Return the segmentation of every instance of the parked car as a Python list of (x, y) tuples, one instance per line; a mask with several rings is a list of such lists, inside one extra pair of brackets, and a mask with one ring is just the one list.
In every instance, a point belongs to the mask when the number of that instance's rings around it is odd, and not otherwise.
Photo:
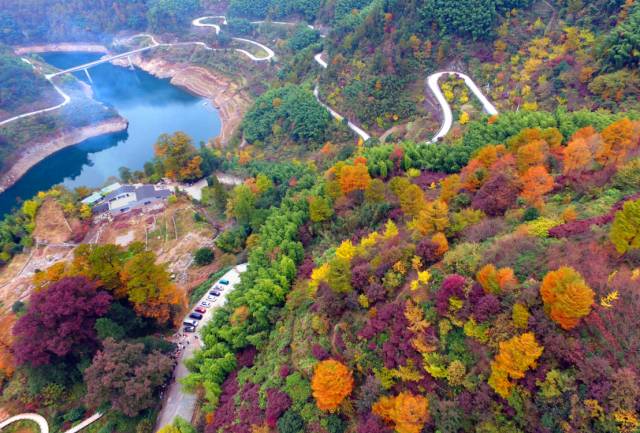
[(205, 307), (203, 308), (207, 308), (211, 307), (211, 303), (206, 301), (202, 301), (200, 304), (200, 306)]
[(183, 325), (186, 326), (197, 327), (198, 325), (198, 321), (196, 320), (190, 319), (186, 319), (183, 321)]
[(219, 284), (226, 285), (224, 286), (229, 285), (229, 281), (227, 280), (221, 280), (220, 279)]
[(206, 300), (210, 302), (214, 302), (218, 299), (217, 298), (211, 295), (208, 295), (206, 299)]
[(187, 333), (194, 333), (196, 329), (195, 327), (191, 326), (185, 326), (183, 329), (184, 332)]
[(203, 316), (202, 314), (198, 313), (191, 313), (189, 316), (189, 318), (197, 320), (202, 320)]
[(215, 285), (213, 288), (214, 290), (223, 291), (225, 287), (220, 285)]
[(201, 306), (197, 306), (199, 307), (194, 308), (194, 311), (201, 314), (205, 314), (207, 310), (203, 307)]
[(213, 290), (208, 293), (211, 295), (217, 297), (221, 295), (221, 293), (220, 292), (216, 290)]

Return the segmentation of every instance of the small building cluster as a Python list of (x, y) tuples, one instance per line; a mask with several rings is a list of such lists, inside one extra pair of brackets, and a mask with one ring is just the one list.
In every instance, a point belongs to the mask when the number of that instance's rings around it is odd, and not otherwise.
[(82, 203), (91, 206), (94, 215), (100, 215), (108, 212), (113, 217), (117, 216), (153, 203), (166, 200), (172, 193), (171, 189), (163, 188), (158, 188), (154, 185), (138, 184), (131, 185), (127, 184), (114, 183), (98, 191), (83, 199)]

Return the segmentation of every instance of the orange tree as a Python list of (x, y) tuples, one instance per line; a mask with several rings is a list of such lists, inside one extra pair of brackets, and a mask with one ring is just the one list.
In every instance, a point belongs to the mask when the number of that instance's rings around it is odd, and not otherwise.
[(328, 359), (317, 364), (315, 368), (311, 384), (312, 391), (318, 408), (324, 410), (332, 412), (336, 410), (344, 399), (349, 396), (352, 390), (354, 381), (351, 370), (346, 366), (340, 362), (332, 359)]
[(429, 402), (424, 396), (418, 395), (414, 395), (408, 392), (403, 392), (394, 397), (383, 396), (373, 405), (373, 412), (386, 421), (394, 424), (395, 430), (399, 433), (419, 433), (422, 429), (429, 416)]
[(540, 290), (541, 295), (544, 303), (545, 309), (552, 319), (564, 329), (567, 330), (574, 328), (579, 322), (581, 318), (589, 314), (592, 305), (594, 301), (594, 292), (587, 284), (580, 274), (571, 267), (561, 267), (555, 271), (549, 272), (544, 278)]

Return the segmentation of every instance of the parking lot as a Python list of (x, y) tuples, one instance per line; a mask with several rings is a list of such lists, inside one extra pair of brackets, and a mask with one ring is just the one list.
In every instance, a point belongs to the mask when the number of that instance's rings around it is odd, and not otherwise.
[[(182, 325), (180, 329), (180, 343), (184, 348), (179, 354), (171, 383), (169, 387), (156, 423), (156, 431), (162, 427), (173, 422), (174, 418), (178, 416), (190, 421), (194, 412), (197, 399), (195, 395), (184, 392), (178, 380), (189, 373), (183, 361), (192, 357), (195, 350), (201, 347), (200, 331), (213, 316), (215, 310), (226, 303), (227, 296), (237, 285), (240, 281), (240, 276), (247, 268), (247, 264), (242, 264), (235, 267), (219, 279), (196, 304), (194, 308), (206, 299), (213, 287), (220, 286), (224, 288), (218, 298), (210, 306), (199, 322), (195, 333), (184, 333)], [(229, 285), (219, 285), (220, 280), (227, 280)], [(186, 315), (185, 321), (194, 310), (190, 309)]]

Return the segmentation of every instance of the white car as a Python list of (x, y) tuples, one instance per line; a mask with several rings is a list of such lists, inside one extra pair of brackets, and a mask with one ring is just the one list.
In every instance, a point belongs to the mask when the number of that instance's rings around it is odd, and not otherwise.
[(191, 319), (187, 319), (183, 321), (183, 325), (189, 327), (197, 327), (199, 322), (196, 320)]
[(199, 304), (203, 307), (207, 308), (211, 307), (211, 303), (206, 301), (203, 301)]
[(217, 298), (211, 295), (208, 295), (206, 299), (206, 300), (210, 302), (214, 302), (218, 299)]

